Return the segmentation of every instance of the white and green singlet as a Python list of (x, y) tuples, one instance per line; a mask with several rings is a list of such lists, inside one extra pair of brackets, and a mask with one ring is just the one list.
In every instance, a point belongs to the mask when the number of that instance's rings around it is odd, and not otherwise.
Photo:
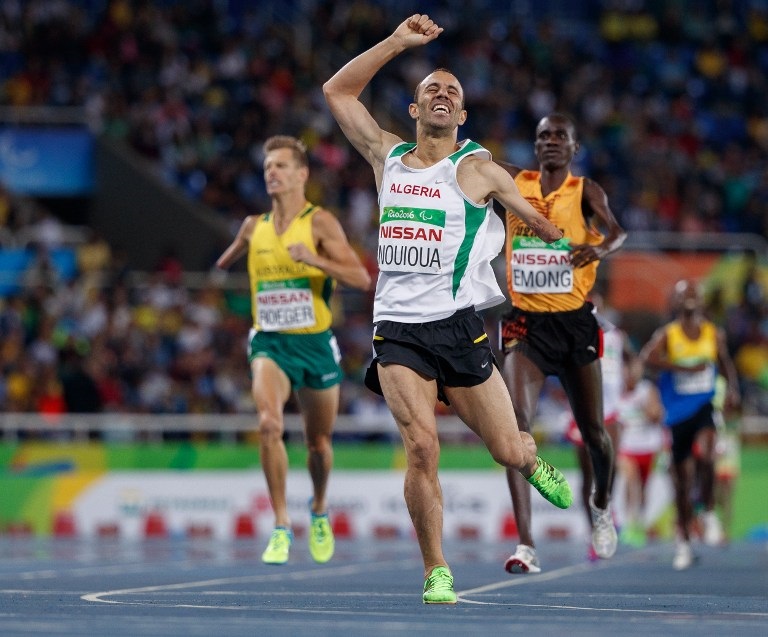
[(443, 319), (466, 307), (474, 306), (478, 310), (501, 303), (505, 299), (489, 262), (503, 249), (504, 227), (492, 208), (492, 202), (480, 204), (469, 200), (457, 185), (456, 172), (460, 161), (474, 153), (490, 160), (490, 153), (477, 143), (465, 139), (457, 151), (429, 168), (417, 169), (406, 166), (401, 158), (415, 148), (414, 143), (400, 143), (393, 147), (386, 159), (379, 196), (380, 218), (377, 256), (379, 273), (374, 303), (374, 321), (387, 320), (408, 323), (417, 323)]

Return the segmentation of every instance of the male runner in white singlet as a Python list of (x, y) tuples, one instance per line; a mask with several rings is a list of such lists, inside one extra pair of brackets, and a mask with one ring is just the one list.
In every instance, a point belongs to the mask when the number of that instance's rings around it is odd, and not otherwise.
[(407, 49), (429, 43), (444, 31), (425, 15), (415, 14), (400, 24), (392, 34), (345, 65), (323, 87), (329, 107), (348, 139), (372, 166), (379, 191), (380, 219), (378, 259), (380, 271), (374, 305), (374, 358), (365, 384), (383, 394), (401, 432), (407, 459), (404, 493), (424, 561), (423, 603), (452, 604), (456, 602), (452, 576), (442, 551), (442, 496), (438, 478), (439, 445), (435, 408), (438, 399), (451, 403), (458, 415), (482, 440), (495, 460), (505, 467), (518, 470), (551, 502), (564, 509), (573, 502), (570, 487), (560, 472), (538, 457), (532, 436), (519, 433), (512, 403), (497, 366), (478, 310), (504, 300), (489, 262), (503, 247), (503, 230), (491, 207), (494, 198), (523, 219), (539, 237), (548, 242), (557, 241), (563, 234), (523, 199), (509, 174), (490, 160), (490, 153), (472, 141), (457, 142), (459, 126), (467, 120), (463, 90), (457, 78), (446, 69), (436, 69), (418, 85), (409, 113), (416, 123), (416, 143), (405, 143), (398, 136), (382, 130), (358, 98), (373, 77), (388, 62)]

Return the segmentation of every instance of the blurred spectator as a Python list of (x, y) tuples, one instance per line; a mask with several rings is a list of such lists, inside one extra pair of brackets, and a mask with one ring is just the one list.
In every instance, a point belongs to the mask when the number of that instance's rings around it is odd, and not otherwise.
[(33, 258), (30, 264), (24, 272), (22, 278), (22, 282), (25, 287), (39, 286), (49, 290), (57, 288), (62, 281), (64, 280), (53, 261), (49, 247), (43, 244), (35, 244), (33, 247)]
[(64, 389), (61, 381), (58, 376), (57, 367), (54, 365), (44, 365), (42, 369), (41, 377), (37, 385), (36, 396), (35, 410), (52, 423), (56, 422), (56, 416), (68, 412), (68, 406), (64, 394)]
[[(421, 53), (420, 59), (392, 62), (372, 84), (369, 98), (379, 112), (398, 113), (411, 98), (415, 78), (442, 63), (447, 46), (461, 54), (452, 63), (471, 79), (466, 88), (468, 105), (485, 122), (496, 122), (488, 145), (520, 166), (533, 159), (519, 138), (545, 111), (567, 110), (582, 124), (583, 166), (604, 183), (603, 172), (611, 172), (617, 211), (627, 210), (626, 228), (750, 231), (766, 226), (766, 213), (753, 203), (755, 190), (765, 181), (768, 119), (764, 105), (767, 91), (766, 8), (749, 0), (705, 4), (684, 0), (671, 9), (662, 3), (572, 3), (544, 0), (530, 16), (501, 3), (470, 0), (452, 8), (450, 24), (473, 24), (460, 32), (449, 28), (445, 43)], [(253, 150), (277, 130), (302, 135), (331, 182), (320, 181), (323, 201), (336, 201), (357, 225), (361, 209), (347, 191), (359, 187), (355, 156), (331, 122), (317, 90), (337, 59), (381, 36), (391, 13), (401, 8), (398, 1), (341, 0), (330, 7), (319, 1), (286, 5), (275, 0), (262, 0), (257, 14), (241, 3), (130, 3), (122, 0), (94, 5), (83, 0), (61, 0), (48, 10), (40, 10), (42, 2), (30, 2), (27, 11), (6, 11), (4, 46), (7, 75), (0, 98), (6, 104), (86, 105), (95, 129), (112, 139), (126, 140), (186, 192), (225, 214), (238, 207), (252, 213), (267, 202), (258, 178), (260, 159)], [(470, 118), (463, 133), (472, 138), (476, 127)], [(698, 193), (685, 194), (691, 183), (700, 185)], [(701, 204), (706, 197), (716, 202), (714, 209)]]
[(756, 414), (768, 414), (768, 335), (766, 331), (766, 321), (762, 324), (752, 323), (749, 331), (743, 342), (739, 345), (733, 360), (741, 380), (743, 395), (743, 407), (745, 413)]
[(62, 363), (60, 375), (64, 401), (68, 412), (73, 413), (96, 413), (102, 411), (102, 403), (98, 388), (85, 363), (84, 352), (78, 350), (78, 345), (70, 344), (62, 352)]
[(101, 234), (96, 231), (91, 229), (88, 233), (86, 240), (76, 247), (76, 261), (79, 272), (87, 279), (86, 284), (90, 283), (94, 284), (105, 283), (99, 280), (99, 276), (108, 271), (111, 267), (112, 251), (110, 246)]

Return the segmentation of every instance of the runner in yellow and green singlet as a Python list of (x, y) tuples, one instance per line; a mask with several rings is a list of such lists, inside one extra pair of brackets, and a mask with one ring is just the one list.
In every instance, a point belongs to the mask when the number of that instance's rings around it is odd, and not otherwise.
[(284, 428), (283, 409), (294, 392), (304, 420), (308, 456), (308, 467), (313, 486), (310, 514), (309, 549), (316, 562), (327, 562), (334, 552), (334, 540), (327, 513), (326, 490), (332, 463), (331, 435), (339, 404), (339, 388), (342, 378), (339, 349), (331, 329), (332, 316), (329, 304), (335, 281), (355, 288), (368, 289), (371, 278), (349, 243), (339, 222), (330, 212), (306, 201), (305, 188), (309, 172), (306, 150), (302, 142), (290, 136), (275, 136), (265, 142), (264, 173), (267, 191), (272, 200), (272, 210), (262, 215), (250, 215), (245, 218), (234, 240), (217, 261), (217, 267), (226, 268), (247, 253), (254, 327), (249, 334), (248, 355), (252, 373), (252, 392), (258, 413), (260, 457), (275, 516), (275, 527), (262, 559), (267, 564), (284, 564), (288, 559), (292, 536), (286, 496), (287, 456), (283, 438)]

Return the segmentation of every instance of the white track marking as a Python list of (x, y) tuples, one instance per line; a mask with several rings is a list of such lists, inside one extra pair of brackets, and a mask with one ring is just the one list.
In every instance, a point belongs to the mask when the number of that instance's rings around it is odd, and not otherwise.
[[(307, 571), (273, 573), (268, 575), (259, 575), (213, 579), (122, 589), (87, 594), (80, 597), (85, 601), (114, 604), (144, 605), (142, 602), (132, 602), (103, 599), (105, 597), (111, 597), (136, 593), (145, 593), (192, 589), (211, 586), (271, 581), (304, 580), (356, 574), (380, 567), (411, 568), (420, 564), (420, 560), (408, 559), (398, 562), (386, 561), (386, 562), (358, 564), (327, 568), (321, 570), (315, 569)], [(196, 607), (193, 605), (172, 605), (180, 607)]]
[[(486, 605), (548, 609), (557, 610), (579, 610), (595, 612), (618, 613), (630, 613), (668, 615), (681, 615), (681, 610), (667, 610), (641, 609), (587, 606), (576, 606), (557, 604), (540, 604), (497, 601), (486, 601), (467, 599), (468, 596), (535, 582), (543, 582), (557, 579), (578, 573), (607, 568), (619, 563), (637, 561), (647, 549), (630, 554), (624, 559), (619, 558), (595, 563), (584, 563), (570, 566), (539, 574), (518, 576), (479, 587), (457, 592), (458, 601), (464, 604)], [(711, 617), (725, 616), (732, 617), (768, 617), (768, 612), (744, 612), (725, 611), (721, 612), (708, 612)], [(693, 595), (689, 596), (680, 595), (676, 597), (698, 597)], [(684, 614), (696, 615), (693, 611)]]
[[(204, 609), (230, 611), (265, 610), (262, 605), (220, 605), (177, 603), (158, 603), (160, 596), (178, 591), (197, 589), (197, 595), (224, 598), (242, 596), (294, 596), (296, 593), (199, 590), (216, 586), (287, 580), (302, 581), (357, 574), (381, 567), (398, 569), (415, 568), (421, 564), (420, 560), (411, 558), (397, 561), (389, 560), (291, 572), (278, 572), (239, 577), (221, 578), (113, 590), (85, 594), (80, 597), (83, 601), (108, 604), (142, 606), (150, 603), (154, 607)], [(624, 556), (592, 563), (580, 563), (540, 574), (516, 576), (470, 589), (456, 592), (460, 604), (548, 609), (553, 610), (613, 613), (663, 616), (698, 615), (689, 611), (640, 608), (625, 608), (535, 603), (521, 603), (502, 601), (486, 601), (468, 598), (473, 596), (522, 585), (556, 580), (576, 574), (608, 568), (644, 559), (650, 549), (643, 549)], [(371, 596), (393, 598), (411, 597), (414, 593), (392, 594), (361, 592), (315, 592), (302, 594), (316, 598), (342, 596), (346, 598), (353, 596), (367, 597)], [(349, 614), (350, 610), (281, 608), (272, 608), (268, 610), (294, 614), (342, 615)], [(768, 618), (768, 612), (708, 612), (708, 618)], [(108, 598), (142, 593), (155, 594), (151, 602), (121, 600)], [(390, 615), (387, 610), (361, 612), (372, 617), (385, 617)], [(601, 595), (604, 602), (611, 595)], [(561, 597), (576, 597), (571, 594), (565, 594)], [(685, 594), (675, 597), (686, 598)], [(361, 611), (354, 611), (355, 616)]]
[(457, 592), (462, 601), (471, 601), (463, 599), (464, 596), (492, 591), (519, 585), (528, 584), (535, 582), (547, 581), (586, 571), (593, 570), (601, 567), (594, 564), (580, 564), (570, 566), (539, 574), (531, 575), (512, 576), (508, 579), (486, 585), (463, 591)]

